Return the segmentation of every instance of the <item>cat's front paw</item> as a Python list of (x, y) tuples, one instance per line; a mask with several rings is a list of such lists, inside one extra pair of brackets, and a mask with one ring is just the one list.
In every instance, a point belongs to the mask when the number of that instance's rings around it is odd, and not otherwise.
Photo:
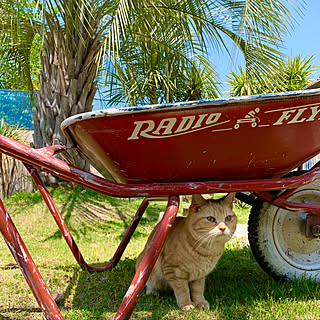
[(207, 310), (210, 308), (210, 303), (209, 305), (208, 301), (204, 300), (202, 301), (200, 301), (196, 303), (196, 307), (200, 309)]
[(184, 311), (188, 311), (194, 309), (195, 307), (193, 303), (189, 303), (191, 304), (188, 304), (180, 306), (180, 308)]

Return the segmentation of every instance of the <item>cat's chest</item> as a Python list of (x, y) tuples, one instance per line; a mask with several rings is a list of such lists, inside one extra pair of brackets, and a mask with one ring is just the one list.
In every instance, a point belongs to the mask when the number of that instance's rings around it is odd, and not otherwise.
[(191, 260), (190, 258), (188, 267), (187, 265), (189, 277), (189, 281), (192, 281), (206, 276), (213, 270), (222, 254), (218, 254), (211, 256), (203, 256), (196, 254), (194, 254)]

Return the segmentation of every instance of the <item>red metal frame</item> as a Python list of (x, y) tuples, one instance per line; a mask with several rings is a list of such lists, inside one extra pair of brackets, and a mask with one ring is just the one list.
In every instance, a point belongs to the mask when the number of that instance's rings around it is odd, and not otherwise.
[[(6, 137), (0, 135), (0, 151), (23, 162), (41, 193), (52, 215), (63, 235), (75, 258), (82, 268), (92, 272), (105, 270), (116, 265), (120, 258), (151, 199), (147, 197), (169, 196), (167, 208), (159, 228), (154, 237), (143, 259), (114, 319), (129, 319), (160, 252), (167, 235), (178, 211), (179, 199), (177, 195), (203, 193), (248, 191), (257, 193), (260, 198), (283, 208), (295, 211), (307, 211), (318, 215), (320, 211), (320, 206), (292, 203), (285, 199), (298, 187), (312, 182), (320, 177), (320, 164), (308, 172), (294, 177), (274, 179), (242, 180), (198, 182), (165, 183), (125, 184), (112, 182), (95, 175), (79, 169), (64, 161), (55, 158), (53, 153), (67, 150), (64, 146), (54, 146), (36, 150)], [(86, 263), (41, 178), (36, 167), (72, 182), (103, 194), (119, 197), (145, 197), (111, 261), (102, 267), (94, 267)], [(33, 261), (1, 200), (0, 201), (0, 230), (8, 246), (21, 269), (46, 318), (50, 320), (63, 319), (59, 310), (42, 279)], [(289, 190), (276, 197), (267, 191), (272, 190)], [(32, 274), (28, 270), (33, 270)]]
[(276, 196), (271, 193), (266, 191), (264, 192), (260, 192), (256, 193), (257, 196), (264, 201), (268, 202), (280, 208), (282, 208), (290, 211), (301, 212), (307, 212), (311, 214), (319, 214), (320, 212), (320, 206), (318, 205), (307, 204), (290, 202), (290, 201), (285, 200), (298, 188), (295, 188), (287, 190), (285, 192), (277, 196)]
[(86, 263), (78, 247), (71, 234), (60, 213), (48, 191), (37, 169), (29, 165), (25, 164), (25, 166), (30, 174), (35, 184), (39, 190), (50, 211), (62, 234), (74, 256), (79, 265), (83, 270), (87, 270), (90, 272), (98, 272), (106, 270), (113, 267), (117, 264), (121, 257), (136, 228), (139, 223), (141, 218), (149, 204), (150, 199), (146, 198), (143, 200), (128, 228), (118, 248), (110, 262), (103, 266), (99, 267), (95, 267), (90, 265)]
[(122, 320), (129, 319), (131, 314), (133, 311), (142, 292), (146, 282), (148, 279), (156, 261), (160, 253), (168, 233), (174, 221), (178, 211), (179, 203), (179, 196), (170, 196), (168, 202), (166, 210), (158, 228), (150, 244), (144, 257), (126, 294), (114, 319), (115, 320)]
[(66, 147), (59, 145), (38, 149), (34, 149), (30, 147), (4, 136), (0, 135), (0, 151), (25, 163), (72, 182), (97, 192), (111, 196), (120, 197), (150, 197), (167, 196), (171, 194), (187, 195), (198, 194), (238, 192), (252, 192), (291, 189), (310, 183), (316, 180), (320, 177), (320, 164), (317, 165), (310, 171), (301, 175), (287, 178), (265, 179), (239, 180), (224, 180), (220, 181), (190, 182), (158, 183), (126, 184), (112, 182), (93, 174), (80, 169), (64, 161), (58, 159), (53, 156), (54, 152), (66, 150)]
[(2, 201), (0, 198), (0, 230), (8, 247), (21, 270), (26, 280), (36, 299), (46, 318), (50, 320), (63, 320), (61, 313), (43, 280), (36, 266), (23, 241), (12, 220), (4, 206)]

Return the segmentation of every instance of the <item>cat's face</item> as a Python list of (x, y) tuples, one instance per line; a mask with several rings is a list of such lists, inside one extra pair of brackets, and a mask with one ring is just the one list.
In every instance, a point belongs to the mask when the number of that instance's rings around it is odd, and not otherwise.
[(199, 245), (214, 246), (214, 242), (226, 242), (230, 240), (236, 229), (237, 222), (237, 218), (232, 209), (234, 194), (230, 194), (223, 198), (218, 200), (209, 199), (211, 200), (204, 199), (201, 195), (194, 195), (192, 199), (192, 203), (189, 210), (188, 221), (188, 227), (193, 236), (199, 243)]

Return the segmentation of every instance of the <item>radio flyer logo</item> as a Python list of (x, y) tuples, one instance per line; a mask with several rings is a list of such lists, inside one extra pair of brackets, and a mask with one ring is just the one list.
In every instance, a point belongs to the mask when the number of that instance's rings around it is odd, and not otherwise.
[[(224, 114), (217, 112), (211, 113), (207, 113), (178, 117), (169, 117), (156, 121), (151, 119), (133, 122), (135, 126), (128, 140), (134, 140), (142, 138), (156, 139), (163, 138), (168, 138), (193, 133), (202, 130), (206, 130), (210, 128), (212, 132), (235, 130), (239, 130), (243, 126), (249, 126), (252, 128), (297, 124), (320, 120), (320, 104), (316, 103), (288, 108), (269, 110), (263, 112), (257, 107), (246, 114), (241, 118), (230, 120), (226, 112)], [(268, 114), (279, 114), (271, 124), (269, 120)]]

